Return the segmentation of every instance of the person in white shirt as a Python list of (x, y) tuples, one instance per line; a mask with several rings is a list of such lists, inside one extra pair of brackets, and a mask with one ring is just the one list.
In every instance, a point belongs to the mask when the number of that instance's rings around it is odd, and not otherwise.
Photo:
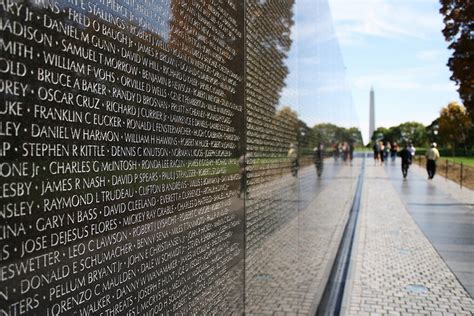
[(439, 151), (436, 149), (437, 145), (436, 143), (432, 143), (430, 147), (427, 151), (425, 155), (427, 160), (427, 166), (426, 166), (428, 174), (428, 179), (433, 179), (434, 176), (436, 172), (436, 162), (440, 157)]
[(416, 149), (411, 142), (410, 144), (409, 142), (408, 149), (410, 152), (413, 158), (414, 158), (416, 153)]

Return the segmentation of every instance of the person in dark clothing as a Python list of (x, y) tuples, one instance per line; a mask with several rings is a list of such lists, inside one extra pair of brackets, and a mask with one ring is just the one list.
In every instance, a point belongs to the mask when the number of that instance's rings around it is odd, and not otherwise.
[(339, 149), (339, 144), (337, 143), (336, 142), (333, 146), (333, 157), (335, 162), (338, 162), (340, 154)]
[(380, 158), (379, 156), (380, 150), (379, 143), (376, 141), (373, 147), (374, 161), (374, 165), (376, 165)]
[(243, 198), (245, 195), (246, 189), (247, 169), (247, 155), (245, 154), (239, 157), (239, 167), (240, 183), (238, 196), (240, 199), (241, 195)]
[(345, 166), (348, 162), (349, 158), (349, 146), (347, 142), (344, 142), (342, 146), (343, 158), (343, 159)]
[(412, 155), (410, 149), (409, 151), (408, 145), (405, 145), (403, 149), (399, 152), (399, 154), (401, 158), (401, 166), (403, 177), (405, 178), (407, 177), (408, 169), (412, 162)]
[(354, 144), (355, 143), (351, 142), (349, 144), (349, 156), (350, 164), (352, 167), (352, 163), (354, 156)]
[(314, 148), (313, 153), (313, 161), (315, 165), (318, 177), (321, 177), (323, 169), (324, 159), (324, 151), (323, 144), (319, 143), (317, 147)]
[(379, 150), (379, 155), (381, 164), (383, 167), (385, 160), (385, 145), (383, 141), (380, 141)]
[(399, 147), (397, 143), (395, 142), (394, 142), (391, 147), (390, 153), (392, 162), (395, 162), (397, 154), (399, 150)]

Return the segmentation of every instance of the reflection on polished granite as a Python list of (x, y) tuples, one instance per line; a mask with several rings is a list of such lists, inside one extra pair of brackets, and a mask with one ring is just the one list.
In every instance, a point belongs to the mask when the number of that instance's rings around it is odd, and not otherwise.
[[(299, 111), (298, 98), (285, 98), (289, 77), (298, 77), (298, 68), (288, 66), (294, 43), (295, 1), (231, 0), (161, 0), (139, 1), (22, 0), (0, 2), (0, 102), (0, 315), (28, 314), (57, 316), (74, 314), (137, 315), (164, 314), (242, 314), (246, 299), (250, 310), (273, 309), (264, 282), (274, 282), (270, 288), (280, 297), (292, 297), (287, 306), (305, 311), (313, 311), (337, 246), (353, 188), (354, 169), (328, 162), (322, 179), (317, 179), (311, 157), (316, 140), (303, 133), (311, 130)], [(333, 56), (337, 42), (330, 31), (326, 43), (324, 69), (332, 71), (343, 64)], [(347, 117), (352, 112), (330, 107), (330, 123), (347, 125), (348, 121), (331, 122), (336, 116)], [(335, 140), (333, 135), (324, 142), (350, 142), (348, 135)], [(325, 101), (310, 106), (323, 108), (332, 103)], [(320, 77), (332, 80), (339, 77), (327, 73)], [(319, 24), (331, 26), (327, 15)], [(313, 89), (320, 92), (320, 81), (315, 80)], [(327, 1), (317, 0), (315, 9)], [(278, 274), (281, 269), (292, 274)]]
[(246, 254), (246, 314), (251, 315), (271, 314), (280, 312), (285, 313), (298, 313), (310, 315), (314, 314), (323, 292), (336, 255), (351, 205), (359, 168), (359, 161), (352, 167), (333, 164), (332, 160), (326, 160), (327, 173), (323, 173), (322, 179), (318, 179), (313, 166), (309, 166), (301, 170), (301, 182), (313, 185), (314, 189), (313, 198), (293, 219), (273, 232), (259, 247)]

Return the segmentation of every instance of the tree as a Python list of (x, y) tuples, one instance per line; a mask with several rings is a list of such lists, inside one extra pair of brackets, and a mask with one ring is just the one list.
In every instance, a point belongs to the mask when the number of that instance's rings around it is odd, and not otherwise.
[(406, 122), (397, 126), (389, 127), (391, 128), (379, 127), (377, 128), (372, 136), (372, 142), (374, 143), (377, 139), (382, 140), (386, 142), (402, 144), (403, 142), (408, 141), (412, 142), (416, 147), (422, 147), (426, 145), (428, 137), (426, 129), (424, 125), (420, 123), (416, 122)]
[(461, 144), (464, 146), (465, 151), (467, 151), (467, 138), (469, 134), (469, 131), (472, 126), (471, 122), (466, 112), (466, 110), (463, 106), (456, 102), (450, 102), (447, 107), (441, 109), (441, 114), (439, 120), (439, 136), (446, 144), (450, 144), (453, 150), (453, 156), (458, 145)]
[(312, 136), (313, 134), (315, 144), (321, 143), (327, 146), (331, 146), (338, 143), (343, 142), (347, 142), (352, 143), (355, 145), (363, 145), (362, 136), (359, 128), (356, 127), (344, 128), (331, 123), (322, 123), (314, 126), (312, 130)]
[(348, 129), (348, 131), (351, 136), (351, 142), (353, 142), (355, 146), (363, 146), (363, 141), (362, 134), (359, 128), (357, 127), (352, 127)]
[(445, 27), (443, 30), (443, 34), (448, 42), (450, 42), (449, 48), (453, 50), (453, 54), (447, 64), (452, 72), (451, 80), (455, 81), (459, 87), (458, 91), (463, 102), (471, 116), (471, 119), (474, 123), (474, 1), (446, 0), (441, 0), (441, 6), (440, 13), (443, 14)]
[(374, 142), (382, 140), (387, 140), (389, 135), (390, 135), (390, 131), (388, 128), (382, 127), (378, 127), (373, 133), (373, 135), (371, 135), (371, 139), (372, 143), (376, 143)]
[(411, 141), (415, 146), (420, 147), (424, 147), (427, 143), (428, 137), (426, 128), (423, 124), (416, 122), (405, 122), (396, 127), (399, 133), (397, 136), (398, 138), (398, 142), (400, 143), (405, 140)]
[(307, 125), (304, 121), (300, 120), (298, 120), (298, 132), (297, 136), (298, 146), (300, 150), (300, 154), (305, 154), (312, 153), (313, 148), (316, 146), (314, 134), (313, 136), (313, 130), (309, 127)]
[(288, 106), (283, 106), (280, 110), (276, 111), (273, 122), (270, 124), (274, 127), (271, 133), (275, 136), (280, 137), (281, 142), (287, 141), (289, 146), (289, 143), (297, 143), (299, 138), (299, 123), (298, 116), (297, 112), (293, 110)]
[(437, 118), (429, 125), (426, 127), (426, 131), (429, 138), (430, 142), (433, 142), (440, 143), (439, 136), (438, 137), (439, 131), (439, 118)]
[(338, 134), (339, 127), (331, 123), (320, 123), (322, 124), (318, 124), (313, 127), (313, 134), (315, 138), (315, 142), (324, 144), (325, 146), (329, 146), (339, 141), (337, 139), (339, 132)]

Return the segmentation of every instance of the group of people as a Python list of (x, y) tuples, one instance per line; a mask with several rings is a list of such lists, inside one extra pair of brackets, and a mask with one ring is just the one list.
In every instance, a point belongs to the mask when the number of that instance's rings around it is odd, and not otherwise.
[[(400, 149), (398, 144), (395, 142), (392, 143), (388, 142), (380, 141), (376, 141), (373, 147), (374, 157), (374, 161), (375, 165), (379, 164), (383, 166), (387, 160), (388, 161), (390, 157), (393, 163), (395, 161), (398, 153)], [(413, 156), (414, 154), (415, 148), (411, 145), (411, 147), (413, 150)]]
[[(374, 163), (376, 166), (379, 162), (383, 166), (385, 161), (387, 161), (390, 154), (392, 161), (395, 161), (397, 154), (401, 159), (401, 166), (403, 177), (406, 178), (408, 173), (409, 166), (411, 165), (416, 153), (416, 149), (411, 142), (407, 142), (401, 150), (399, 150), (399, 146), (395, 143), (392, 144), (388, 142), (386, 143), (382, 141), (375, 143), (373, 147), (374, 155)], [(437, 149), (437, 145), (434, 141), (430, 146), (425, 155), (427, 163), (426, 164), (426, 168), (428, 175), (428, 179), (433, 179), (436, 173), (436, 162), (440, 157), (439, 151)]]
[[(401, 169), (404, 178), (407, 177), (409, 167), (412, 163), (416, 153), (416, 149), (411, 142), (406, 142), (404, 146), (400, 151), (398, 144), (380, 141), (373, 146), (374, 154), (374, 162), (376, 166), (378, 162), (382, 165), (391, 157), (392, 161), (396, 160), (397, 154), (401, 159)], [(345, 142), (333, 145), (333, 158), (337, 161), (341, 155), (346, 165), (349, 161), (352, 166), (354, 147), (353, 143)], [(433, 179), (436, 173), (436, 161), (440, 158), (440, 154), (437, 148), (437, 144), (433, 142), (425, 154), (427, 162), (426, 167), (428, 174), (428, 179)], [(320, 143), (313, 149), (313, 162), (315, 165), (318, 177), (321, 177), (323, 170), (325, 156), (324, 151), (324, 145)], [(243, 155), (239, 158), (240, 180), (240, 187), (238, 197), (240, 197), (245, 191), (247, 159), (247, 155)], [(299, 166), (298, 151), (294, 144), (290, 144), (288, 154), (291, 164), (291, 172), (294, 177), (297, 177)]]
[[(351, 142), (344, 142), (333, 145), (333, 156), (336, 161), (341, 157), (344, 162), (344, 164), (348, 164), (352, 165), (354, 150), (354, 144)], [(324, 146), (321, 142), (313, 150), (313, 163), (315, 164), (316, 170), (318, 177), (321, 177), (323, 170), (325, 155)], [(296, 177), (298, 173), (299, 165), (298, 153), (296, 148), (294, 144), (290, 144), (290, 147), (287, 155), (290, 160), (291, 164), (291, 172), (294, 177)]]
[[(323, 169), (325, 156), (324, 151), (324, 145), (320, 142), (313, 150), (313, 162), (315, 165), (318, 177), (321, 177)], [(287, 155), (290, 160), (291, 166), (291, 172), (294, 177), (296, 177), (298, 173), (299, 165), (298, 153), (294, 144), (290, 144), (290, 147)], [(352, 156), (351, 159), (352, 161)]]
[(354, 145), (353, 142), (343, 142), (339, 143), (336, 143), (332, 145), (333, 153), (333, 157), (336, 162), (337, 162), (341, 157), (345, 165), (350, 164), (352, 165), (354, 149)]
[[(436, 161), (440, 158), (440, 154), (437, 148), (437, 144), (434, 142), (430, 144), (430, 148), (426, 151), (425, 155), (426, 159), (426, 168), (428, 175), (428, 179), (433, 179), (436, 173)], [(412, 144), (407, 144), (404, 149), (400, 151), (400, 156), (402, 161), (401, 165), (403, 177), (406, 178), (407, 176), (409, 166), (410, 166), (415, 155), (415, 151)]]

